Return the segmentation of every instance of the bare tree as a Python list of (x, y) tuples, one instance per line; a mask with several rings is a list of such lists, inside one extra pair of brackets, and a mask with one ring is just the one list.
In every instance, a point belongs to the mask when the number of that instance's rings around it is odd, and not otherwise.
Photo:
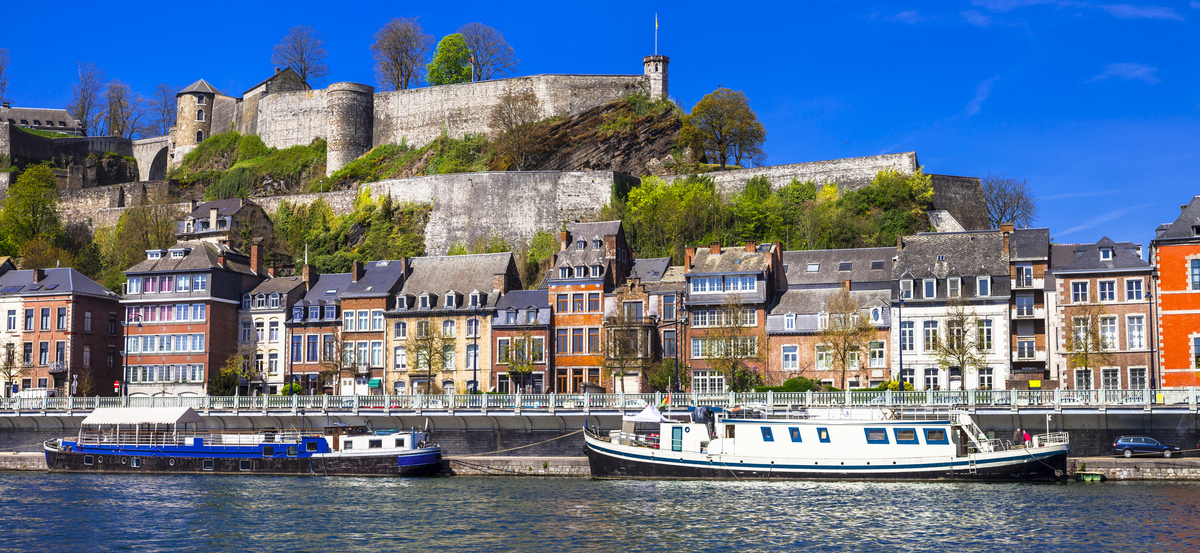
[(85, 135), (93, 135), (96, 131), (100, 124), (100, 115), (102, 99), (101, 95), (104, 87), (104, 72), (95, 65), (89, 62), (80, 62), (78, 70), (78, 80), (72, 86), (71, 99), (67, 109), (80, 124)]
[(11, 383), (30, 373), (32, 367), (24, 365), (23, 360), (18, 360), (16, 351), (17, 343), (4, 343), (4, 356), (0, 363), (0, 378), (4, 383), (4, 395), (11, 398)]
[(471, 53), (474, 81), (489, 80), (498, 75), (508, 74), (516, 68), (519, 62), (512, 47), (508, 44), (501, 33), (492, 27), (476, 22), (472, 22), (461, 27), (458, 31), (464, 38)]
[(410, 332), (406, 345), (407, 356), (413, 367), (410, 372), (427, 377), (425, 393), (433, 393), (435, 389), (434, 384), (434, 378), (445, 368), (447, 360), (452, 359), (453, 355), (454, 340), (438, 330), (431, 329), (431, 323), (427, 320), (417, 321), (415, 332)]
[(625, 302), (629, 295), (617, 295), (618, 312), (604, 320), (604, 338), (603, 347), (605, 368), (613, 385), (613, 392), (626, 393), (624, 377), (628, 375), (644, 376), (652, 360), (650, 356), (653, 327), (649, 326), (635, 305), (640, 307), (643, 302), (635, 301)]
[(6, 92), (8, 83), (7, 76), (7, 71), (10, 64), (10, 59), (8, 49), (0, 49), (0, 100), (4, 99)]
[(947, 305), (945, 320), (946, 324), (946, 332), (936, 344), (935, 349), (940, 367), (945, 370), (958, 369), (964, 372), (980, 370), (986, 366), (986, 359), (982, 351), (990, 348), (990, 344), (985, 343), (992, 338), (984, 335), (985, 327), (980, 327), (978, 315), (960, 298), (953, 298)]
[(848, 290), (843, 288), (836, 294), (826, 299), (824, 328), (820, 329), (821, 344), (828, 349), (835, 369), (841, 369), (841, 388), (846, 390), (847, 372), (850, 365), (862, 367), (862, 353), (868, 351), (869, 343), (876, 335), (876, 330), (862, 314), (863, 308)]
[(509, 94), (501, 97), (492, 111), (490, 125), (497, 133), (495, 141), (499, 155), (510, 162), (512, 167), (519, 171), (527, 169), (538, 149), (537, 131), (534, 124), (538, 121), (540, 114), (538, 98), (532, 92), (518, 95)]
[(433, 46), (433, 35), (425, 34), (417, 19), (413, 18), (394, 18), (375, 34), (376, 42), (370, 47), (376, 62), (375, 68), (381, 89), (403, 90), (420, 84), (425, 66), (425, 61)]
[(512, 345), (506, 353), (507, 373), (510, 383), (510, 390), (514, 390), (518, 393), (522, 393), (528, 378), (534, 371), (537, 364), (543, 362), (544, 347), (536, 347), (534, 337), (527, 327), (521, 334), (512, 340)]
[(177, 112), (177, 97), (175, 88), (165, 83), (158, 83), (147, 101), (146, 106), (147, 111), (146, 124), (139, 133), (144, 136), (164, 136), (168, 134), (171, 127), (175, 125)]
[(731, 392), (746, 392), (761, 384), (763, 379), (760, 369), (753, 365), (763, 365), (763, 353), (767, 350), (759, 346), (766, 341), (753, 323), (757, 316), (753, 307), (747, 307), (739, 303), (736, 296), (731, 295), (719, 309), (707, 313), (709, 330), (704, 338), (702, 347), (711, 367), (723, 373)]
[(1009, 177), (1005, 174), (999, 175), (989, 174), (981, 180), (988, 221), (990, 228), (998, 228), (1001, 223), (1012, 222), (1017, 228), (1028, 227), (1037, 218), (1038, 210), (1036, 199), (1028, 185), (1026, 180)]
[[(1097, 300), (1094, 290), (1087, 303), (1069, 310), (1070, 327), (1066, 329), (1065, 346), (1068, 366), (1073, 369), (1095, 369), (1110, 363), (1112, 358), (1111, 350), (1116, 349), (1115, 334), (1106, 337), (1103, 328), (1103, 319), (1108, 318), (1106, 307)], [(1093, 380), (1086, 383), (1089, 389), (1093, 386)]]
[(274, 48), (270, 63), (280, 66), (291, 67), (305, 82), (327, 76), (329, 73), (328, 66), (324, 64), (328, 54), (324, 48), (324, 41), (315, 29), (306, 25), (291, 28)]
[(139, 129), (139, 125), (146, 113), (146, 101), (138, 95), (134, 94), (128, 85), (117, 80), (106, 84), (104, 91), (104, 108), (103, 125), (107, 135), (128, 138), (132, 138)]

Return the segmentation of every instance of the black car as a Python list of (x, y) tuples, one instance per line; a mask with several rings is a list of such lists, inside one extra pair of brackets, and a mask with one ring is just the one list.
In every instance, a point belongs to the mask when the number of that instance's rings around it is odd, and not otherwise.
[(1114, 454), (1123, 454), (1126, 458), (1131, 457), (1136, 454), (1157, 454), (1161, 453), (1165, 458), (1169, 458), (1182, 449), (1179, 446), (1163, 443), (1153, 438), (1142, 436), (1123, 436), (1116, 439), (1113, 445), (1113, 450)]

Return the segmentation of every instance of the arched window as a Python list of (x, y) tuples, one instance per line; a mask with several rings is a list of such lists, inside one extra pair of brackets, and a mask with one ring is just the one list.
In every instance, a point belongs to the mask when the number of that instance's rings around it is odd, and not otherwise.
[(206, 101), (205, 97), (202, 95), (197, 95), (197, 105), (203, 105), (207, 102)]
[(196, 120), (201, 122), (205, 121), (205, 113), (203, 109), (198, 109), (197, 112)]
[(197, 143), (202, 142), (204, 138), (204, 134), (203, 131), (197, 131), (196, 136), (196, 141)]

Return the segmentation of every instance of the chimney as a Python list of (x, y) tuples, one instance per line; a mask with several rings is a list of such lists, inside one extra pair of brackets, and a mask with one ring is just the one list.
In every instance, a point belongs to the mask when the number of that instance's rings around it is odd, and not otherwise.
[(564, 230), (560, 234), (560, 251), (566, 251), (569, 244), (569, 236), (568, 232)]
[(246, 203), (246, 199), (244, 198), (240, 198), (239, 208), (240, 207), (244, 207)]
[(897, 250), (903, 250), (904, 247), (903, 236), (902, 234), (898, 234), (897, 237), (896, 246)]
[(493, 276), (493, 290), (497, 291), (501, 294), (504, 294), (508, 292), (507, 284), (508, 280), (505, 273), (495, 273)]
[(274, 278), (276, 277), (276, 267), (272, 266), (267, 268), (267, 273), (269, 277)]
[(352, 282), (358, 282), (364, 275), (364, 267), (361, 261), (356, 260), (352, 262)]
[(696, 253), (696, 248), (688, 245), (685, 250), (684, 268), (685, 272), (689, 270)]
[(745, 244), (745, 253), (753, 253), (756, 251), (757, 243), (754, 241), (747, 241)]
[(250, 268), (255, 274), (261, 276), (264, 270), (263, 265), (261, 246), (259, 243), (253, 243), (250, 248)]
[(311, 290), (312, 285), (317, 275), (314, 273), (312, 265), (306, 263), (302, 268), (302, 277), (304, 281), (306, 286), (306, 290)]
[(1010, 234), (1013, 232), (1014, 226), (1012, 222), (1001, 222), (999, 226), (1003, 236), (1003, 251), (1005, 256), (1011, 256), (1010, 249)]
[(198, 200), (192, 199), (194, 200), (190, 200), (189, 205), (190, 203), (189, 213), (195, 210), (198, 204)]
[(10, 102), (6, 101), (4, 101), (2, 105), (3, 105), (3, 108), (10, 108)]
[(209, 230), (214, 232), (217, 228), (218, 208), (212, 206), (209, 211)]
[(1013, 232), (1014, 228), (1014, 224), (1011, 222), (1001, 222), (999, 225), (999, 229), (1003, 232)]
[(38, 283), (45, 279), (45, 270), (41, 268), (36, 268), (33, 273), (34, 283)]
[(851, 289), (851, 280), (847, 278), (844, 282), (844, 288), (848, 291), (852, 290)]
[(219, 253), (217, 257), (217, 263), (221, 268), (225, 268), (225, 257), (224, 253)]
[(1185, 204), (1181, 205), (1181, 214), (1185, 211), (1188, 206), (1188, 204)]
[(275, 73), (278, 74), (281, 70), (281, 68), (277, 67), (275, 69)]
[(709, 250), (710, 255), (719, 255), (721, 252), (721, 243), (718, 241), (714, 241), (710, 243)]

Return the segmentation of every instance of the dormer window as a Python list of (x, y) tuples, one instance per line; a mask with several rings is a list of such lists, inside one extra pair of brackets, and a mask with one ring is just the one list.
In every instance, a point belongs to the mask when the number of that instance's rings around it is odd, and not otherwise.
[(1110, 248), (1100, 248), (1100, 260), (1105, 261), (1112, 260), (1113, 256), (1113, 250)]
[(795, 314), (789, 314), (785, 316), (785, 330), (795, 330)]
[(537, 324), (537, 319), (538, 311), (535, 309), (531, 309), (527, 311), (527, 324)]
[(407, 308), (406, 298), (402, 295), (396, 297), (396, 310), (403, 310)]
[(986, 276), (977, 277), (977, 296), (981, 297), (990, 295), (990, 277)]
[(935, 298), (937, 293), (936, 279), (923, 279), (923, 298)]
[(957, 277), (948, 279), (948, 297), (960, 297), (961, 293), (961, 279)]
[(943, 254), (939, 254), (937, 257), (937, 261), (945, 261), (945, 255)]
[(879, 307), (873, 307), (871, 310), (871, 322), (876, 324), (881, 322), (881, 311)]
[(255, 302), (254, 307), (257, 308), (264, 308), (266, 305), (266, 297), (262, 294), (258, 294), (255, 298)]
[(321, 310), (319, 305), (311, 305), (309, 308), (309, 320), (320, 320)]
[(506, 314), (506, 324), (511, 325), (515, 325), (517, 320), (517, 311), (508, 311)]
[(420, 298), (420, 309), (428, 309), (430, 306), (430, 297), (427, 295), (422, 295)]
[(243, 296), (242, 303), (242, 309), (250, 309), (251, 307), (251, 298), (249, 294)]
[(186, 254), (185, 250), (180, 249), (178, 250), (170, 250), (171, 258), (183, 258)]
[(601, 240), (597, 239), (596, 239), (594, 240), (593, 241), (593, 248), (597, 250), (601, 250), (603, 248), (603, 244)]
[(575, 269), (576, 278), (582, 278), (587, 276), (588, 272), (587, 267), (583, 266), (577, 266)]
[(456, 295), (452, 292), (446, 294), (445, 298), (445, 302), (444, 304), (445, 308), (451, 309), (455, 307), (455, 303)]
[(270, 297), (270, 302), (269, 306), (272, 308), (276, 308), (280, 307), (280, 303), (281, 297), (279, 293), (272, 293)]
[(333, 305), (325, 305), (325, 318), (329, 320), (333, 320), (337, 318), (336, 314), (337, 310), (337, 307)]
[(900, 281), (899, 290), (899, 299), (912, 299), (913, 281), (909, 279), (905, 279)]
[(560, 274), (559, 278), (564, 279), (570, 278), (571, 274), (571, 269), (568, 267), (560, 267)]
[(595, 265), (591, 267), (591, 276), (594, 277), (600, 277), (602, 269), (600, 265)]
[(479, 293), (476, 292), (471, 294), (470, 295), (469, 303), (470, 307), (479, 307), (480, 303)]
[(580, 240), (576, 242), (576, 246), (577, 250), (584, 250), (586, 247), (586, 241), (584, 240)]
[(828, 328), (829, 320), (829, 313), (820, 313), (818, 316), (818, 330), (824, 330)]
[(293, 318), (297, 321), (304, 321), (304, 308), (301, 306), (295, 306), (293, 309)]
[(161, 258), (161, 251), (147, 251), (147, 260), (157, 260)]

